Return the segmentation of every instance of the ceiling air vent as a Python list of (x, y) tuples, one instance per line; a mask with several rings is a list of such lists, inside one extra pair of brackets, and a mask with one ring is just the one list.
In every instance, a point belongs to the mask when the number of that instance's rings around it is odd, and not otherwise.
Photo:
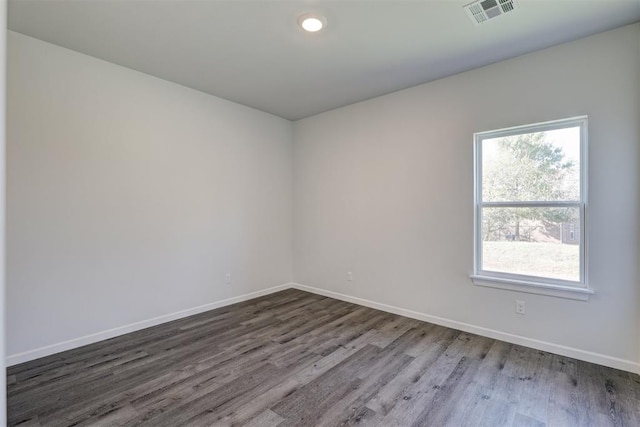
[(517, 8), (516, 0), (479, 0), (463, 6), (472, 21), (476, 26), (496, 17), (512, 11)]

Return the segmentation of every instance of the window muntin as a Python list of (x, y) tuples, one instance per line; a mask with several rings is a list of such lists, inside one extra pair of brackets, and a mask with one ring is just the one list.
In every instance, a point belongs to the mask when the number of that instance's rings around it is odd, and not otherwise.
[(475, 134), (475, 211), (475, 276), (528, 283), (586, 288), (585, 250), (586, 194), (586, 141), (587, 117), (575, 118)]

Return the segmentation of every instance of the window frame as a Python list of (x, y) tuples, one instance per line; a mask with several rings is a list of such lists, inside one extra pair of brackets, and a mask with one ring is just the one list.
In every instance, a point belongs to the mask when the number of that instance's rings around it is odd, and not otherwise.
[[(587, 207), (587, 187), (588, 119), (586, 115), (570, 118), (530, 124), (502, 129), (474, 133), (474, 273), (470, 276), (476, 285), (583, 300), (587, 300), (592, 291), (589, 287), (587, 263)], [(580, 127), (580, 199), (576, 201), (520, 201), (498, 202), (482, 202), (482, 144), (484, 140), (529, 133), (541, 132), (567, 128)], [(482, 270), (482, 210), (489, 207), (569, 207), (578, 209), (580, 219), (579, 230), (580, 240), (579, 245), (580, 281), (573, 281), (546, 277)]]

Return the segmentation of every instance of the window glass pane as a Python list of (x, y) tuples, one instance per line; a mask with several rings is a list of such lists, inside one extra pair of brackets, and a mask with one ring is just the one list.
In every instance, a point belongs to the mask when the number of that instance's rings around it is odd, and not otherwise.
[(550, 208), (546, 207), (506, 208), (484, 207), (482, 211), (482, 270), (575, 281), (580, 281), (580, 221), (579, 208)]
[(527, 201), (580, 201), (580, 127), (568, 128), (488, 139), (482, 140), (482, 198), (484, 202)]

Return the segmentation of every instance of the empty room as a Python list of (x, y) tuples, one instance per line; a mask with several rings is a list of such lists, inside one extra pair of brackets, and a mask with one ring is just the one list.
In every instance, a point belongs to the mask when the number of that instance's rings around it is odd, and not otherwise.
[(0, 425), (17, 426), (384, 426), (640, 426), (640, 0), (48, 0), (1, 0), (0, 17), (8, 25), (0, 40), (1, 143), (0, 197), (4, 200), (0, 225), (0, 359), (7, 374), (0, 376)]

